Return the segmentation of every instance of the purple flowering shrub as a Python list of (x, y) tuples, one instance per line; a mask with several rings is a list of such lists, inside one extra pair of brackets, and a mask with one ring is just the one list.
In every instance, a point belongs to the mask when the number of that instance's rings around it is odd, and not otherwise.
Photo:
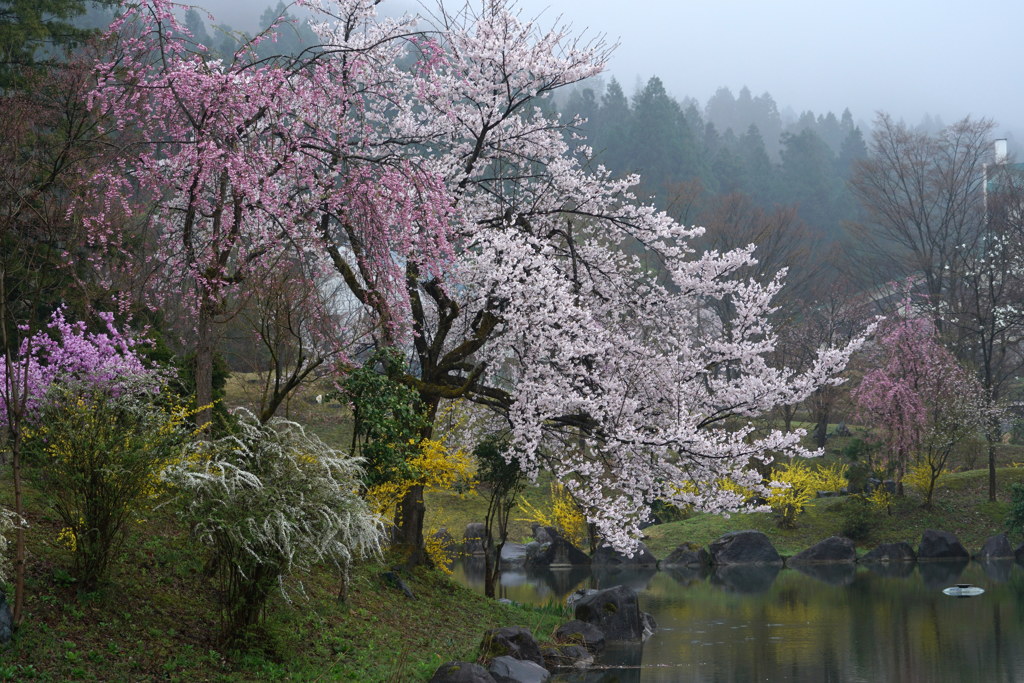
[[(48, 329), (26, 338), (12, 367), (13, 371), (0, 377), (5, 388), (0, 401), (13, 395), (23, 397), (26, 471), (48, 506), (63, 522), (57, 541), (72, 553), (72, 573), (81, 588), (91, 591), (101, 583), (128, 530), (165, 491), (158, 474), (179, 457), (190, 438), (186, 423), (192, 411), (160, 388), (170, 375), (145, 363), (138, 352), (143, 341), (115, 326), (112, 314), (100, 315), (106, 329), (90, 333), (83, 322), (68, 322), (60, 309), (53, 314)], [(6, 402), (0, 416), (11, 417)]]

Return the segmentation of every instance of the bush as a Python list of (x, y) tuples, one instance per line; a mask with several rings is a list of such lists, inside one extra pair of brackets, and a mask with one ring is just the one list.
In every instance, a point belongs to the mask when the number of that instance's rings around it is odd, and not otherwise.
[(840, 509), (842, 516), (840, 528), (840, 534), (855, 541), (863, 541), (870, 537), (879, 524), (879, 512), (870, 500), (861, 495), (851, 495), (843, 502)]
[(379, 553), (384, 527), (358, 494), (362, 474), (357, 460), (330, 448), (314, 435), (307, 434), (299, 424), (277, 418), (263, 425), (250, 412), (237, 411), (238, 433), (208, 444), (208, 452), (167, 468), (165, 478), (181, 488), (187, 500), (186, 513), (196, 538), (208, 547), (223, 597), (223, 636), (226, 641), (238, 640), (256, 622), (273, 588), (296, 570), (307, 570), (318, 561), (332, 561), (344, 575), (352, 558)]
[(51, 385), (41, 403), (38, 415), (39, 427), (27, 432), (26, 453), (32, 464), (31, 473), (48, 504), (61, 519), (63, 527), (57, 539), (73, 553), (72, 574), (84, 590), (92, 590), (102, 581), (128, 530), (160, 496), (163, 490), (158, 473), (172, 461), (178, 459), (189, 435), (182, 426), (188, 414), (185, 409), (160, 406), (153, 394), (128, 387), (104, 390), (80, 381)]
[(772, 474), (773, 480), (766, 500), (778, 518), (778, 525), (783, 528), (793, 528), (796, 524), (796, 518), (803, 510), (807, 503), (815, 497), (818, 491), (837, 491), (847, 486), (846, 467), (841, 465), (833, 465), (829, 467), (812, 468), (802, 461), (796, 460), (782, 466)]
[(1024, 533), (1024, 484), (1018, 483), (1014, 483), (1011, 487), (1011, 495), (1010, 508), (1006, 518), (1005, 526), (1008, 532), (1017, 534)]

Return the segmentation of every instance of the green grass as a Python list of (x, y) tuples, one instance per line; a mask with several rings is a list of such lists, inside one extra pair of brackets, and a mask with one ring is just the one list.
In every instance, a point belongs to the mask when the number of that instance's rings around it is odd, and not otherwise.
[[(219, 623), (216, 588), (204, 571), (204, 556), (166, 506), (135, 530), (106, 585), (101, 590), (83, 595), (68, 572), (70, 554), (54, 542), (60, 525), (37, 494), (29, 490), (28, 572), (26, 618), (13, 643), (0, 652), (0, 680), (65, 681), (241, 681), (264, 680), (325, 681), (425, 681), (441, 662), (457, 659), (474, 660), (485, 629), (505, 625), (529, 626), (542, 640), (569, 617), (556, 610), (505, 606), (458, 585), (438, 571), (424, 568), (403, 575), (417, 597), (411, 600), (382, 579), (388, 561), (362, 563), (354, 567), (347, 601), (338, 603), (339, 576), (325, 567), (286, 585), (294, 602), (275, 596), (269, 603), (265, 618), (241, 649), (227, 650), (218, 641)], [(0, 481), (0, 491), (9, 495), (9, 481)]]

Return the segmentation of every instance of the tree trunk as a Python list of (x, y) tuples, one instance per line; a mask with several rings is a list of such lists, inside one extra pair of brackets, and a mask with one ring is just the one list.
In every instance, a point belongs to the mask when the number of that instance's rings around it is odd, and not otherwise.
[(205, 296), (200, 304), (197, 325), (197, 338), (195, 350), (195, 359), (194, 376), (196, 396), (197, 423), (206, 434), (210, 433), (213, 412), (212, 408), (213, 400), (213, 355), (214, 351), (211, 304)]
[(14, 625), (20, 625), (24, 618), (25, 578), (26, 570), (26, 547), (24, 519), (23, 486), (22, 485), (20, 424), (11, 430), (12, 466), (12, 472), (14, 492), (14, 511), (18, 517), (18, 524), (16, 532), (14, 570), (15, 570), (13, 609), (12, 613)]
[(427, 558), (424, 547), (423, 526), (425, 515), (425, 507), (423, 499), (424, 486), (415, 484), (406, 494), (399, 505), (398, 518), (393, 537), (393, 548), (403, 555), (407, 566), (412, 567), (426, 564)]
[(989, 479), (989, 501), (995, 502), (997, 498), (996, 493), (996, 451), (994, 442), (991, 433), (987, 433), (987, 439)]
[(22, 439), (22, 421), (26, 413), (28, 385), (27, 371), (17, 372), (13, 355), (18, 345), (16, 336), (12, 341), (8, 334), (8, 317), (6, 281), (6, 268), (0, 263), (0, 336), (2, 340), (5, 383), (0, 389), (3, 393), (6, 414), (2, 416), (6, 422), (8, 441), (11, 450), (12, 474), (14, 493), (14, 512), (18, 516), (15, 542), (13, 620), (15, 626), (20, 625), (24, 618), (26, 551), (21, 451)]

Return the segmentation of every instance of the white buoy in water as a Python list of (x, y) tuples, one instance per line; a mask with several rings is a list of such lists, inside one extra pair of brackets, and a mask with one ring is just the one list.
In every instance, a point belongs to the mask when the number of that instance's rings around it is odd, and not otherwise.
[(979, 587), (968, 584), (957, 584), (956, 586), (952, 586), (944, 589), (943, 592), (945, 595), (957, 597), (972, 597), (980, 595), (984, 593), (984, 589)]

